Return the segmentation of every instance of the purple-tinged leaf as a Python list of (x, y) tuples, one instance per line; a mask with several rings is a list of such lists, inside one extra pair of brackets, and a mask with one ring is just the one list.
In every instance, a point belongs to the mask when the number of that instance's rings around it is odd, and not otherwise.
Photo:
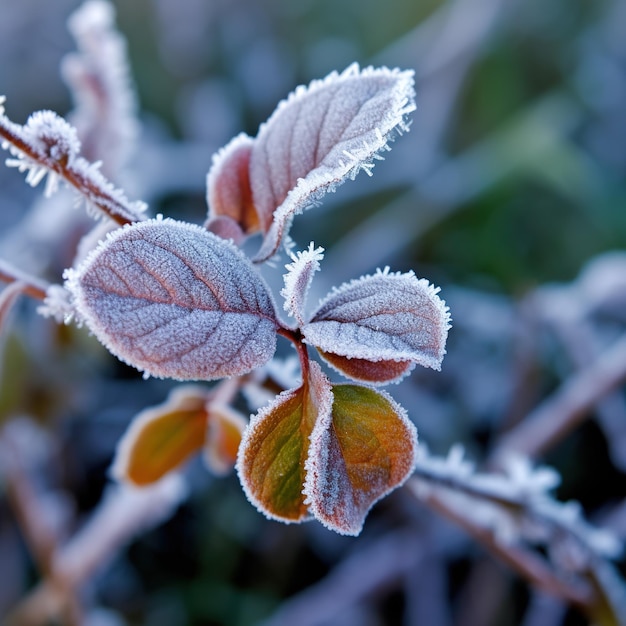
[(333, 400), (332, 411), (320, 417), (313, 431), (306, 467), (307, 472), (304, 493), (311, 512), (323, 524), (337, 533), (356, 536), (360, 533), (365, 517), (373, 504), (403, 483), (412, 472), (416, 461), (417, 439), (416, 430), (403, 409), (388, 395), (363, 386), (342, 384), (332, 386)]
[(407, 274), (391, 273), (387, 269), (345, 284), (333, 291), (321, 304), (308, 323), (302, 329), (306, 342), (314, 346), (324, 353), (376, 362), (385, 361), (412, 362), (438, 370), (445, 353), (445, 346), (449, 324), (449, 312), (444, 302), (437, 296), (438, 290), (423, 279), (417, 279), (412, 272)]
[(236, 245), (240, 245), (245, 238), (245, 235), (238, 223), (231, 217), (224, 215), (208, 218), (204, 225), (207, 230), (212, 233), (223, 239), (231, 239)]
[(311, 361), (308, 375), (300, 387), (283, 392), (269, 405), (252, 418), (243, 438), (239, 451), (237, 469), (242, 486), (249, 500), (269, 518), (285, 522), (301, 522), (309, 517), (302, 490), (305, 479), (305, 464), (309, 447), (309, 440), (316, 423), (330, 415), (332, 400), (331, 386), (318, 364)]
[(258, 231), (260, 227), (259, 219), (253, 203), (249, 177), (249, 163), (253, 143), (253, 139), (244, 134), (240, 134), (232, 140), (214, 156), (212, 166), (207, 177), (207, 201), (209, 208), (208, 225), (217, 217), (224, 216), (232, 218), (240, 227), (244, 233), (248, 234)]
[(291, 255), (292, 263), (285, 266), (288, 271), (284, 276), (285, 285), (281, 293), (285, 300), (284, 309), (302, 326), (305, 322), (304, 307), (306, 296), (315, 273), (320, 267), (319, 262), (323, 257), (323, 248), (314, 248), (314, 244), (311, 242), (308, 249)]
[(78, 317), (115, 356), (150, 375), (185, 380), (203, 379), (208, 380), (247, 373), (268, 361), (274, 353), (278, 324), (273, 303), (266, 286), (247, 258), (232, 244), (196, 226), (170, 220), (157, 219), (131, 225), (115, 231), (75, 270), (68, 270), (66, 286), (73, 294)]
[(361, 70), (355, 63), (340, 74), (334, 72), (322, 80), (314, 81), (307, 87), (301, 86), (279, 105), (266, 124), (262, 126), (252, 148), (250, 159), (250, 183), (254, 204), (266, 237), (255, 261), (265, 261), (274, 254), (287, 234), (293, 217), (318, 201), (323, 194), (332, 191), (349, 177), (354, 178), (361, 168), (370, 174), (375, 159), (386, 149), (394, 131), (407, 131), (406, 116), (415, 109), (412, 71), (383, 68), (368, 68)]

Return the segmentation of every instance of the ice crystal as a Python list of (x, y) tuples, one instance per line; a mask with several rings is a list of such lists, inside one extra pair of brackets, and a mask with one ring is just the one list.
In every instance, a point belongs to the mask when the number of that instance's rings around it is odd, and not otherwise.
[(294, 317), (300, 325), (304, 325), (305, 321), (304, 308), (306, 297), (314, 275), (320, 268), (320, 262), (323, 258), (324, 249), (320, 247), (315, 248), (312, 241), (307, 250), (290, 254), (292, 262), (285, 266), (288, 271), (284, 276), (285, 287), (280, 291), (284, 299), (284, 308), (290, 316)]

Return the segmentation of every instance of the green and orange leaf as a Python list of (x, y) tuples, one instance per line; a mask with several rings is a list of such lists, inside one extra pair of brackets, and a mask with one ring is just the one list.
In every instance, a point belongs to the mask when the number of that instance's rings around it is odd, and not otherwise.
[(268, 406), (252, 418), (239, 450), (237, 468), (242, 486), (249, 500), (269, 518), (287, 522), (299, 522), (308, 518), (308, 511), (302, 491), (305, 479), (305, 466), (312, 431), (319, 419), (329, 415), (332, 403), (331, 385), (317, 364), (312, 362), (307, 376), (300, 387), (283, 392)]
[(147, 409), (139, 414), (133, 421), (118, 445), (116, 456), (111, 473), (119, 480), (138, 486), (146, 486), (154, 483), (170, 472), (176, 469), (204, 447), (207, 428), (207, 391), (197, 386), (184, 386), (176, 389), (171, 393), (167, 401), (161, 405)]
[(307, 472), (304, 490), (306, 501), (312, 514), (327, 527), (341, 534), (358, 535), (368, 512), (375, 502), (403, 483), (413, 471), (417, 444), (416, 430), (403, 409), (388, 395), (360, 385), (342, 384), (331, 387), (334, 398), (331, 413), (319, 419), (313, 432), (306, 467)]

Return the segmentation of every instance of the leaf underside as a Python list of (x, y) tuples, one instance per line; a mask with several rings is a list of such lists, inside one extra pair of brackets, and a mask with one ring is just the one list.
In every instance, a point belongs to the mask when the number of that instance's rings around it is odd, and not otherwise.
[(321, 356), (332, 366), (345, 376), (354, 380), (375, 384), (386, 384), (392, 382), (398, 381), (408, 374), (414, 365), (411, 361), (394, 361), (390, 360), (374, 361), (369, 361), (365, 359), (354, 358), (350, 358), (325, 351), (320, 351)]

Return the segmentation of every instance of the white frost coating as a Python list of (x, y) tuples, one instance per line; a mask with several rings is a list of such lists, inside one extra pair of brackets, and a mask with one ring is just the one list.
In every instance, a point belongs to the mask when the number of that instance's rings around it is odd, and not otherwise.
[(71, 293), (67, 289), (61, 285), (52, 284), (48, 287), (46, 297), (43, 304), (37, 308), (37, 312), (45, 317), (53, 317), (59, 323), (68, 323), (72, 320), (75, 313), (75, 309), (73, 305)]
[(150, 375), (185, 380), (208, 380), (247, 373), (270, 359), (275, 349), (277, 324), (273, 302), (265, 284), (247, 258), (232, 244), (197, 226), (168, 219), (156, 219), (130, 225), (110, 233), (79, 267), (66, 271), (66, 287), (72, 292), (78, 317), (115, 356)]
[(4, 103), (6, 100), (6, 96), (2, 95), (1, 97), (0, 95), (0, 115), (4, 115), (5, 110), (4, 107)]
[(366, 517), (374, 504), (405, 483), (410, 476), (415, 465), (417, 452), (417, 431), (404, 409), (390, 395), (383, 391), (375, 391), (386, 399), (412, 442), (413, 457), (402, 460), (406, 470), (400, 480), (390, 485), (386, 479), (377, 484), (370, 481), (365, 490), (355, 489), (351, 483), (346, 468), (342, 451), (333, 424), (332, 410), (320, 414), (310, 438), (311, 442), (307, 459), (305, 463), (306, 477), (303, 492), (306, 497), (305, 501), (314, 517), (329, 529), (343, 535), (356, 536), (360, 534)]
[(349, 177), (354, 178), (361, 169), (369, 174), (379, 153), (389, 149), (388, 143), (395, 133), (408, 130), (406, 116), (415, 109), (413, 71), (369, 67), (362, 70), (354, 63), (341, 74), (333, 72), (325, 78), (297, 88), (287, 99), (281, 102), (266, 124), (262, 125), (253, 147), (250, 162), (250, 180), (254, 202), (266, 236), (255, 261), (265, 261), (275, 253), (288, 232), (293, 217), (316, 203), (325, 193), (332, 191)]
[(314, 275), (320, 268), (320, 262), (323, 258), (324, 249), (320, 247), (314, 249), (314, 243), (310, 242), (308, 249), (290, 255), (292, 262), (285, 266), (288, 271), (284, 276), (285, 287), (280, 291), (284, 299), (284, 309), (288, 314), (296, 319), (301, 327), (305, 324), (304, 308), (306, 297)]
[(619, 557), (622, 547), (620, 542), (608, 531), (590, 526), (583, 518), (580, 505), (575, 502), (560, 503), (548, 492), (559, 484), (560, 478), (556, 471), (547, 467), (533, 468), (529, 460), (519, 457), (511, 457), (505, 467), (506, 475), (498, 474), (475, 473), (473, 464), (465, 460), (459, 451), (451, 452), (447, 458), (439, 458), (425, 454), (423, 450), (417, 462), (414, 489), (418, 496), (422, 497), (434, 494), (449, 506), (481, 527), (491, 530), (496, 538), (505, 543), (512, 543), (522, 539), (551, 546), (561, 543), (566, 538), (573, 540), (585, 554), (593, 553), (612, 558)]
[(75, 129), (62, 118), (52, 111), (37, 111), (31, 115), (24, 128), (12, 123), (4, 117), (0, 117), (0, 124), (18, 136), (22, 142), (28, 146), (33, 153), (39, 155), (39, 159), (35, 161), (11, 145), (6, 146), (16, 158), (10, 158), (6, 160), (6, 165), (27, 173), (26, 182), (34, 188), (48, 175), (48, 179), (45, 190), (45, 194), (48, 198), (58, 188), (58, 178), (55, 168), (70, 168), (75, 162), (80, 149), (80, 143)]
[(54, 112), (45, 110), (33, 113), (28, 119), (24, 129), (26, 134), (31, 138), (33, 145), (54, 161), (58, 162), (65, 160), (70, 167), (80, 150), (80, 143), (75, 128)]
[(128, 222), (143, 220), (146, 206), (143, 202), (129, 202), (122, 191), (114, 187), (99, 171), (100, 163), (91, 164), (78, 155), (80, 146), (75, 129), (55, 113), (48, 111), (41, 111), (32, 114), (24, 127), (10, 121), (4, 114), (0, 114), (0, 129), (3, 137), (2, 148), (8, 150), (15, 158), (6, 159), (6, 165), (27, 173), (26, 180), (31, 186), (36, 186), (49, 174), (49, 178), (46, 188), (48, 195), (56, 190), (59, 177), (64, 179), (69, 185), (77, 189), (86, 202), (88, 207), (96, 211), (101, 207), (107, 215), (116, 215)]
[(125, 40), (115, 28), (115, 9), (110, 2), (103, 0), (87, 0), (68, 18), (68, 27), (77, 44), (78, 52), (66, 55), (63, 59), (61, 68), (64, 79), (71, 89), (76, 106), (71, 119), (83, 141), (83, 153), (89, 160), (102, 159), (108, 175), (116, 175), (125, 163), (139, 131), (139, 125), (136, 116), (137, 104), (127, 60)]
[(358, 358), (376, 362), (384, 360), (395, 361), (409, 360), (426, 367), (439, 370), (445, 351), (445, 345), (450, 324), (449, 309), (438, 296), (439, 289), (431, 285), (424, 279), (417, 279), (413, 272), (403, 274), (390, 272), (386, 269), (342, 285), (329, 294), (302, 329), (306, 342), (322, 350), (350, 358)]

